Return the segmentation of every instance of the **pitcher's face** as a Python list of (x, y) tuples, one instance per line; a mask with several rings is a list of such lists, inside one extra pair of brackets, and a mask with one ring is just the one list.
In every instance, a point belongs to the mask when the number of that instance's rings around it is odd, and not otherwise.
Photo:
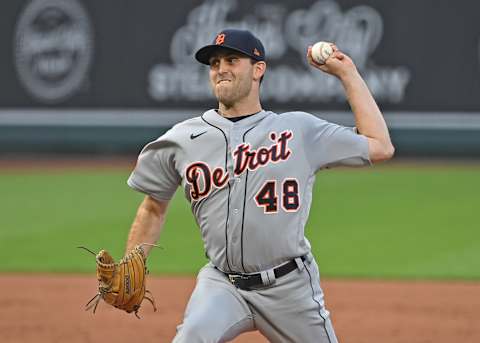
[(250, 58), (240, 53), (226, 50), (221, 50), (210, 58), (210, 81), (213, 92), (218, 101), (228, 107), (232, 107), (235, 103), (249, 95), (252, 89), (254, 72), (254, 67), (251, 62)]

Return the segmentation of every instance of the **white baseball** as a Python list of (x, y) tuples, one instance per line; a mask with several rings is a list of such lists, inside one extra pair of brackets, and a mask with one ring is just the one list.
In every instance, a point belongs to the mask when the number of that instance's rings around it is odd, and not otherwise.
[(312, 48), (312, 57), (314, 61), (320, 64), (325, 64), (325, 63), (329, 56), (333, 53), (333, 49), (331, 45), (331, 43), (322, 41), (315, 43)]

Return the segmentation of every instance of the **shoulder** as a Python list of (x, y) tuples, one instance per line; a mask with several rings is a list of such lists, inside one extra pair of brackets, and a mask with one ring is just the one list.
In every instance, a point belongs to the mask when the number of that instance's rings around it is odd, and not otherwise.
[(196, 116), (198, 117), (191, 118), (180, 122), (176, 124), (169, 130), (166, 132), (170, 135), (177, 135), (183, 133), (188, 130), (195, 129), (206, 125), (207, 124), (203, 121), (201, 116)]
[(180, 146), (184, 144), (185, 142), (190, 140), (190, 135), (196, 132), (206, 126), (205, 122), (199, 116), (193, 118), (187, 119), (176, 124), (169, 129), (163, 134), (154, 140), (145, 145), (144, 149), (156, 149), (168, 147)]
[(278, 114), (278, 120), (285, 122), (294, 127), (301, 129), (307, 128), (312, 128), (312, 126), (316, 126), (329, 123), (327, 121), (313, 114), (307, 112), (301, 111), (289, 111), (291, 112), (286, 112)]
[(289, 111), (291, 112), (286, 112), (279, 114), (279, 117), (284, 118), (288, 120), (294, 120), (292, 121), (299, 120), (318, 120), (318, 119), (322, 120), (322, 119), (313, 114), (307, 112), (301, 111)]
[(188, 138), (190, 134), (194, 131), (202, 128), (208, 125), (202, 120), (201, 116), (196, 116), (198, 117), (191, 118), (180, 122), (174, 125), (161, 136), (156, 139), (159, 140), (172, 140), (180, 142), (183, 139)]

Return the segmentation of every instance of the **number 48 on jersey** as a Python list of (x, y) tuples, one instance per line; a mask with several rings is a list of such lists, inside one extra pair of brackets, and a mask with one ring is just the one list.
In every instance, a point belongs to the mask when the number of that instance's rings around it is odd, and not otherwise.
[[(294, 212), (298, 210), (299, 206), (298, 183), (296, 179), (286, 179), (281, 183), (274, 180), (268, 180), (261, 188), (255, 197), (256, 205), (264, 208), (264, 213), (270, 214), (278, 212), (279, 202), (280, 201), (282, 209), (287, 212)], [(280, 195), (277, 194), (277, 183), (280, 183)]]

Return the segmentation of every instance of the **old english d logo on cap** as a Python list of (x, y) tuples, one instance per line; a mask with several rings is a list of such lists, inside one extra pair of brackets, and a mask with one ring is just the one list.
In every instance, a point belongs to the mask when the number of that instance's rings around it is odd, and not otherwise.
[(195, 58), (201, 63), (208, 65), (210, 64), (210, 59), (214, 53), (220, 49), (228, 49), (245, 55), (256, 61), (265, 61), (265, 50), (263, 45), (260, 40), (247, 30), (233, 29), (225, 29), (215, 35), (213, 42), (199, 49), (195, 54)]
[(225, 41), (225, 34), (223, 33), (219, 34), (218, 34), (216, 38), (215, 43), (217, 45), (222, 45)]

